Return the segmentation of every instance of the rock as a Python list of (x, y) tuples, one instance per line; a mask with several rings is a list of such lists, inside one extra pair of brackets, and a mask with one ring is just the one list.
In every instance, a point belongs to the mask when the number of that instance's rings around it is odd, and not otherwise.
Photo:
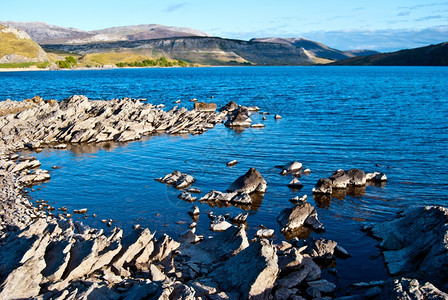
[(237, 109), (238, 107), (238, 105), (233, 101), (231, 101), (224, 106), (219, 109), (220, 112), (231, 112)]
[(448, 242), (447, 238), (448, 232), (448, 208), (440, 206), (428, 206), (424, 207), (408, 207), (394, 220), (376, 224), (372, 229), (372, 234), (383, 241), (379, 244), (382, 248), (385, 262), (389, 271), (392, 275), (406, 275), (411, 276), (420, 280), (428, 281), (436, 285), (444, 285), (446, 282), (440, 274), (444, 274), (448, 268)]
[(229, 201), (232, 203), (238, 205), (247, 205), (252, 204), (252, 198), (247, 193), (243, 192), (241, 193), (236, 195)]
[(309, 226), (315, 230), (320, 231), (324, 230), (324, 226), (317, 218), (317, 213), (313, 206), (307, 202), (303, 204), (294, 206), (293, 208), (288, 208), (283, 210), (277, 218), (277, 220), (281, 227), (282, 227), (281, 232), (292, 232), (298, 229), (303, 226)]
[(200, 194), (202, 191), (200, 189), (194, 188), (191, 188), (187, 189), (187, 192), (192, 193)]
[(208, 112), (213, 112), (217, 109), (217, 105), (214, 103), (199, 102), (195, 102), (194, 105), (194, 109), (199, 111)]
[(231, 218), (230, 217), (231, 222), (233, 222), (237, 224), (241, 224), (245, 222), (246, 222), (248, 215), (248, 213), (241, 213), (236, 216)]
[(378, 172), (373, 172), (375, 173), (367, 173), (366, 176), (366, 181), (369, 182), (382, 182), (387, 181), (387, 177), (386, 174)]
[(237, 160), (233, 160), (228, 162), (227, 163), (226, 165), (230, 167), (231, 166), (233, 166), (237, 164), (238, 163)]
[(222, 261), (237, 254), (249, 246), (249, 244), (244, 227), (238, 227), (232, 226), (222, 232), (217, 232), (213, 238), (209, 238), (196, 245), (183, 245), (179, 250), (178, 258), (184, 257), (188, 257), (188, 261), (192, 263), (197, 263), (207, 265), (212, 265), (213, 263)]
[(260, 123), (255, 123), (257, 124), (253, 124), (249, 127), (254, 128), (263, 128), (266, 126), (264, 124)]
[(300, 189), (304, 186), (303, 185), (297, 178), (293, 178), (293, 179), (288, 185), (289, 188), (296, 189)]
[(336, 257), (343, 259), (346, 259), (351, 257), (351, 254), (345, 249), (342, 246), (338, 245), (334, 248), (334, 253)]
[(301, 170), (302, 168), (302, 163), (295, 161), (291, 161), (293, 162), (290, 162), (284, 166), (283, 166), (282, 170), (284, 170), (289, 173), (295, 173)]
[(78, 214), (86, 214), (88, 210), (86, 209), (88, 208), (82, 208), (84, 209), (74, 210), (73, 213)]
[(297, 286), (304, 281), (311, 281), (319, 279), (321, 275), (321, 270), (317, 264), (307, 255), (304, 255), (301, 259), (299, 263), (294, 265), (292, 268), (293, 272), (290, 273), (284, 277), (278, 280), (277, 283), (281, 286), (287, 288), (292, 288)]
[(172, 185), (177, 189), (184, 189), (191, 185), (195, 180), (192, 176), (185, 173), (182, 173), (176, 170), (171, 173), (168, 174), (163, 177), (156, 179), (157, 181), (171, 185)]
[(278, 120), (283, 118), (279, 115), (277, 113), (274, 117), (274, 119)]
[(52, 147), (55, 149), (66, 149), (67, 148), (67, 144), (58, 144)]
[(223, 292), (238, 292), (241, 299), (266, 299), (271, 291), (277, 278), (278, 271), (277, 261), (277, 257), (275, 249), (273, 245), (265, 239), (261, 239), (260, 241), (253, 243), (245, 249), (229, 259), (221, 265), (208, 274), (208, 277), (217, 283)]
[(281, 287), (275, 291), (274, 296), (275, 300), (287, 300), (299, 290), (297, 289), (289, 289)]
[(214, 220), (212, 221), (210, 225), (210, 229), (214, 231), (224, 231), (228, 229), (228, 228), (232, 226), (229, 222), (227, 222), (223, 216), (219, 216)]
[(178, 198), (185, 201), (190, 202), (195, 202), (197, 198), (198, 197), (194, 197), (189, 193), (185, 191), (183, 191), (179, 196), (178, 194)]
[(313, 194), (332, 194), (332, 182), (330, 179), (322, 178), (320, 179), (319, 179), (315, 186), (312, 190)]
[(191, 215), (195, 216), (200, 214), (200, 211), (198, 206), (194, 205), (188, 212), (189, 215)]
[(248, 109), (244, 107), (240, 107), (240, 108), (234, 110), (228, 118), (224, 125), (228, 127), (247, 127), (251, 126), (252, 121), (250, 118), (251, 113)]
[(255, 234), (256, 237), (261, 238), (269, 238), (273, 237), (274, 233), (274, 230), (272, 229), (267, 229), (263, 228), (258, 230), (257, 231)]
[(336, 171), (328, 178), (331, 180), (332, 188), (339, 189), (345, 189), (350, 183), (350, 178), (346, 172), (344, 170), (340, 169)]
[(238, 194), (236, 193), (225, 193), (218, 191), (216, 191), (212, 190), (201, 198), (198, 200), (201, 202), (205, 201), (214, 202), (218, 201), (225, 202), (230, 202), (232, 199), (234, 197)]
[(419, 281), (415, 279), (402, 278), (400, 279), (395, 279), (391, 280), (380, 290), (380, 294), (378, 295), (380, 299), (448, 299), (448, 294), (443, 292), (427, 281), (424, 285), (420, 285)]
[(195, 291), (195, 296), (198, 297), (202, 297), (214, 294), (218, 291), (218, 287), (216, 283), (209, 279), (201, 279), (197, 281), (196, 281), (191, 284), (191, 286)]
[(241, 176), (231, 184), (227, 191), (232, 192), (242, 193), (243, 192), (249, 194), (255, 192), (265, 193), (267, 188), (267, 183), (261, 175), (255, 168), (251, 168), (246, 174)]
[(201, 239), (201, 238), (195, 234), (194, 230), (189, 229), (183, 233), (182, 232), (179, 236), (179, 242), (184, 243), (196, 243), (202, 240)]
[(351, 170), (347, 171), (347, 175), (350, 179), (350, 184), (354, 186), (365, 186), (366, 184), (366, 176), (364, 172), (358, 169), (349, 169)]
[(302, 174), (307, 175), (311, 173), (311, 170), (307, 168), (308, 169), (303, 170)]
[(324, 293), (331, 293), (335, 290), (336, 286), (336, 285), (324, 279), (323, 279), (321, 280), (320, 280), (308, 282), (309, 287), (306, 291), (311, 297), (316, 298), (321, 298), (321, 294)]

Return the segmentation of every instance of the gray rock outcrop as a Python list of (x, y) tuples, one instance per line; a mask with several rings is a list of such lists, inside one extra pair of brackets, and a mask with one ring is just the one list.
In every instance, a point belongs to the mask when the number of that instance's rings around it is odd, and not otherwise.
[(380, 247), (382, 248), (385, 261), (389, 271), (392, 275), (411, 276), (420, 280), (428, 281), (438, 286), (442, 286), (446, 284), (448, 276), (448, 209), (440, 206), (428, 206), (426, 207), (410, 207), (406, 209), (394, 220), (377, 224), (372, 227), (372, 234), (376, 237), (381, 239)]
[(310, 227), (314, 230), (319, 231), (323, 231), (324, 227), (322, 223), (318, 220), (317, 215), (315, 208), (308, 203), (304, 203), (295, 206), (291, 208), (284, 209), (277, 218), (278, 222), (282, 228), (281, 231), (285, 233), (290, 233), (299, 230), (302, 226), (306, 226)]

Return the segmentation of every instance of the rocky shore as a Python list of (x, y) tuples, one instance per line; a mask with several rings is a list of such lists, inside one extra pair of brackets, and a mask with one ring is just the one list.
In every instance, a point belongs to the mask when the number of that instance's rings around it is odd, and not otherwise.
[[(196, 109), (174, 108), (168, 111), (135, 99), (119, 99), (108, 101), (92, 101), (83, 96), (73, 96), (60, 102), (52, 100), (46, 101), (39, 97), (20, 102), (5, 101), (0, 104), (0, 299), (230, 299), (329, 299), (335, 297), (336, 284), (323, 278), (324, 270), (332, 266), (335, 259), (350, 259), (350, 254), (335, 241), (321, 238), (297, 238), (300, 233), (325, 230), (314, 207), (303, 197), (276, 217), (283, 232), (296, 237), (275, 244), (269, 238), (273, 233), (271, 229), (261, 227), (254, 239), (249, 239), (245, 230), (246, 214), (240, 214), (234, 217), (209, 215), (211, 228), (217, 232), (213, 238), (196, 235), (194, 221), (187, 232), (173, 238), (163, 234), (158, 237), (148, 229), (135, 226), (134, 231), (126, 236), (120, 228), (115, 228), (109, 233), (73, 221), (67, 211), (53, 207), (42, 200), (36, 207), (23, 195), (22, 190), (27, 185), (50, 179), (49, 172), (39, 169), (40, 164), (34, 157), (23, 157), (16, 153), (25, 148), (37, 150), (43, 147), (64, 148), (67, 143), (94, 143), (112, 141), (132, 141), (155, 133), (178, 134), (200, 134), (226, 120), (229, 127), (251, 126), (250, 114), (255, 108), (239, 107), (230, 103), (218, 113), (213, 105), (195, 105)], [(356, 284), (350, 291), (342, 291), (341, 299), (447, 299), (448, 257), (448, 209), (443, 207), (412, 207), (400, 214), (396, 220), (375, 225), (366, 229), (379, 240), (387, 266), (393, 278), (390, 280)], [(198, 200), (210, 203), (229, 203), (236, 206), (253, 204), (253, 200), (263, 196), (270, 185), (257, 170), (252, 168), (233, 182), (225, 192), (212, 191)], [(380, 182), (387, 179), (384, 174), (366, 174), (357, 168), (348, 171), (338, 170), (327, 179), (321, 179), (315, 187), (315, 194), (331, 194), (333, 190), (365, 185), (368, 180)], [(196, 190), (189, 188), (194, 181), (193, 176), (175, 171), (157, 180), (179, 189), (185, 202), (191, 200)], [(296, 161), (282, 167), (282, 173), (301, 174), (302, 165)], [(189, 212), (193, 220), (200, 212), (194, 205)]]

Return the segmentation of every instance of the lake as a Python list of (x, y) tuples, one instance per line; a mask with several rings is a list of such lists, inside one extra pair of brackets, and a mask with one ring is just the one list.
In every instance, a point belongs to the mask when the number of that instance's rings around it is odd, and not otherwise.
[[(193, 204), (178, 199), (179, 191), (153, 180), (175, 170), (192, 174), (196, 180), (193, 186), (202, 190), (202, 195), (213, 189), (223, 191), (237, 178), (254, 166), (268, 182), (268, 189), (260, 206), (248, 210), (248, 234), (251, 239), (261, 224), (275, 230), (275, 242), (284, 239), (276, 220), (281, 210), (292, 206), (288, 199), (306, 194), (310, 203), (317, 208), (319, 218), (326, 228), (326, 233), (311, 235), (335, 240), (352, 254), (352, 258), (337, 261), (338, 276), (326, 274), (329, 280), (343, 287), (354, 282), (384, 279), (388, 276), (376, 242), (360, 229), (365, 225), (394, 218), (397, 212), (410, 205), (447, 205), (448, 174), (445, 169), (448, 157), (448, 69), (441, 67), (224, 67), (220, 68), (172, 68), (0, 73), (0, 100), (20, 100), (38, 95), (44, 98), (61, 100), (75, 94), (82, 94), (92, 99), (108, 99), (126, 97), (147, 99), (149, 103), (166, 105), (166, 109), (172, 108), (176, 100), (181, 99), (180, 106), (193, 108), (192, 98), (207, 102), (215, 102), (219, 107), (233, 100), (241, 105), (256, 106), (269, 113), (262, 129), (249, 128), (238, 132), (220, 125), (202, 135), (192, 136), (152, 136), (140, 141), (122, 144), (70, 146), (68, 150), (47, 149), (34, 155), (42, 162), (42, 167), (51, 171), (52, 181), (35, 187), (30, 194), (34, 199), (45, 199), (57, 207), (65, 206), (70, 210), (88, 207), (89, 218), (74, 217), (92, 226), (106, 228), (100, 219), (114, 219), (116, 225), (128, 231), (136, 223), (161, 233), (167, 233), (174, 237), (187, 229), (191, 220), (187, 213)], [(312, 199), (312, 189), (319, 178), (329, 177), (336, 169), (358, 168), (367, 172), (379, 171), (387, 174), (388, 182), (381, 186), (368, 186), (358, 194), (339, 195), (330, 199)], [(275, 166), (298, 160), (313, 172), (300, 178), (305, 187), (298, 192), (286, 187), (293, 177), (279, 175), (280, 170)], [(196, 202), (202, 212), (213, 211), (215, 215), (230, 213), (234, 215), (244, 211), (237, 207), (212, 207)], [(201, 214), (197, 234), (211, 236), (208, 216)], [(252, 119), (257, 123), (262, 122), (262, 115), (255, 113)], [(240, 163), (228, 168), (226, 162), (236, 159)], [(273, 114), (280, 114), (283, 118), (275, 121)]]

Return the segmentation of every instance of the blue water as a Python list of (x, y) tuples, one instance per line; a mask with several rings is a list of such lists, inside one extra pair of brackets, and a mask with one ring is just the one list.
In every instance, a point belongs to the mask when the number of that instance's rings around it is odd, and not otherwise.
[[(221, 106), (232, 100), (242, 105), (257, 106), (269, 113), (265, 129), (247, 129), (239, 133), (220, 125), (200, 136), (153, 136), (144, 140), (120, 145), (111, 142), (107, 147), (93, 145), (73, 147), (68, 150), (47, 149), (36, 155), (45, 168), (60, 166), (51, 172), (51, 181), (36, 188), (31, 194), (36, 199), (46, 199), (56, 206), (65, 206), (71, 209), (88, 208), (90, 217), (83, 222), (99, 227), (104, 226), (100, 219), (114, 219), (117, 225), (129, 230), (135, 223), (175, 236), (185, 230), (191, 220), (186, 212), (193, 205), (177, 199), (178, 191), (152, 180), (176, 169), (193, 175), (197, 181), (194, 185), (205, 193), (212, 189), (223, 190), (251, 167), (257, 168), (268, 182), (268, 190), (260, 206), (249, 210), (248, 233), (251, 238), (260, 224), (276, 230), (276, 241), (283, 239), (275, 219), (281, 210), (293, 205), (287, 200), (294, 196), (307, 194), (310, 203), (317, 207), (319, 218), (327, 229), (326, 233), (311, 235), (335, 240), (353, 255), (351, 259), (337, 262), (338, 276), (329, 279), (343, 286), (353, 282), (388, 278), (376, 242), (360, 230), (363, 225), (393, 218), (398, 211), (410, 205), (448, 205), (446, 164), (448, 160), (448, 68), (430, 67), (228, 67), (222, 68), (147, 69), (0, 73), (0, 100), (31, 98), (37, 94), (46, 99), (63, 99), (74, 94), (83, 94), (92, 99), (107, 99), (124, 97), (143, 98), (154, 104), (164, 103), (170, 109), (176, 100), (181, 99), (181, 106), (192, 108), (191, 98), (214, 102)], [(320, 177), (327, 177), (338, 168), (358, 168), (367, 172), (378, 171), (385, 172), (389, 179), (385, 186), (369, 186), (360, 194), (335, 197), (326, 201), (312, 198), (311, 189)], [(301, 178), (304, 188), (297, 193), (286, 186), (292, 178), (280, 176), (276, 167), (295, 159), (313, 172)], [(196, 202), (202, 212), (213, 210), (215, 214), (237, 214), (243, 210), (235, 207), (214, 208)], [(212, 235), (207, 216), (201, 214), (197, 234)], [(235, 159), (240, 162), (234, 167), (227, 167), (226, 162)], [(261, 115), (253, 114), (254, 122), (261, 122)], [(278, 113), (284, 118), (277, 121), (272, 116)], [(175, 224), (184, 220), (187, 224)]]

